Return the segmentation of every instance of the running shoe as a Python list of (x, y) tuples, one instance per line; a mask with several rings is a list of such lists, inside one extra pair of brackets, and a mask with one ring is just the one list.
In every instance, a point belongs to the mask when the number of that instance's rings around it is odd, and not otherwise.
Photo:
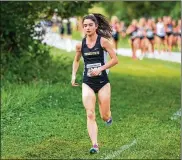
[(94, 145), (93, 146), (90, 150), (90, 152), (89, 150), (90, 154), (95, 154), (99, 152), (98, 144), (97, 146), (96, 144)]
[(110, 126), (112, 123), (112, 117), (111, 117), (106, 121), (106, 125)]

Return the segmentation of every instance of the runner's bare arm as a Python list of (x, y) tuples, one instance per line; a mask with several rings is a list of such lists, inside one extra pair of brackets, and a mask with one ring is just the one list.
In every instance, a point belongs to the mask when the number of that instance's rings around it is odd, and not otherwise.
[(102, 37), (101, 40), (101, 46), (108, 52), (111, 59), (110, 58), (110, 62), (109, 60), (105, 65), (101, 66), (101, 71), (105, 70), (112, 67), (113, 66), (117, 64), (118, 64), (118, 59), (114, 50), (111, 44), (107, 39)]
[(127, 35), (131, 34), (131, 33), (133, 29), (131, 25), (127, 28), (126, 33), (127, 34), (129, 34)]
[(83, 44), (77, 44), (76, 47), (76, 52), (73, 63), (72, 68), (72, 81), (71, 79), (72, 86), (76, 86), (79, 85), (75, 83), (76, 75), (77, 71), (79, 67), (79, 65), (81, 54), (81, 45)]
[(109, 61), (104, 65), (98, 68), (93, 69), (90, 74), (92, 75), (90, 76), (98, 76), (102, 71), (107, 69), (110, 68), (118, 63), (118, 60), (115, 52), (112, 47), (112, 46), (109, 41), (110, 40), (104, 39), (106, 38), (101, 38), (101, 46), (109, 53), (111, 60)]

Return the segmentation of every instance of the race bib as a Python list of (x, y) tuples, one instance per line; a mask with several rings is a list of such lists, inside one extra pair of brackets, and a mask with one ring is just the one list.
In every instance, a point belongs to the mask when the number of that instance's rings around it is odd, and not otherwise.
[(133, 32), (132, 33), (132, 37), (136, 37), (137, 36), (137, 32), (135, 31)]
[(172, 26), (168, 26), (168, 32), (172, 32), (173, 30)]
[(159, 32), (158, 33), (162, 35), (165, 34), (164, 27), (162, 25), (159, 29)]
[(150, 30), (148, 30), (147, 33), (147, 37), (150, 37), (148, 38), (153, 37), (153, 32)]
[(139, 37), (142, 36), (142, 33), (139, 29), (137, 33), (137, 34)]
[[(91, 74), (91, 72), (93, 69), (101, 67), (101, 63), (95, 63), (91, 64), (87, 64), (86, 66), (87, 70), (87, 75), (88, 77), (92, 77)], [(102, 73), (99, 74), (99, 75), (100, 76)]]

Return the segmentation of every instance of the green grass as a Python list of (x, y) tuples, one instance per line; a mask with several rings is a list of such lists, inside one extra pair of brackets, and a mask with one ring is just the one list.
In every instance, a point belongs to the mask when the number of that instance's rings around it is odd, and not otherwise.
[(80, 32), (75, 30), (74, 32), (73, 30), (72, 37), (73, 39), (78, 40), (82, 40), (82, 37)]
[[(1, 150), (2, 158), (12, 159), (25, 158), (40, 159), (47, 158), (70, 159), (76, 158), (83, 159), (102, 159), (118, 150), (122, 146), (130, 143), (136, 138), (136, 144), (114, 157), (114, 159), (180, 159), (180, 117), (176, 120), (169, 119), (180, 107), (180, 64), (156, 60), (151, 60), (147, 59), (142, 61), (135, 61), (130, 58), (119, 56), (119, 64), (111, 69), (109, 76), (112, 88), (111, 108), (113, 119), (113, 125), (107, 128), (99, 116), (98, 103), (96, 109), (96, 114), (99, 131), (98, 140), (99, 138), (100, 153), (96, 155), (90, 155), (88, 152), (91, 146), (86, 127), (86, 117), (84, 108), (82, 104), (81, 93), (81, 86), (73, 88), (70, 86), (71, 69), (68, 73), (62, 70), (67, 76), (68, 81), (63, 83), (60, 78), (60, 83), (52, 84), (45, 82), (38, 82), (27, 85), (7, 84), (1, 88), (2, 95), (1, 124), (2, 146)], [(59, 58), (59, 54), (67, 55), (73, 60), (74, 52), (68, 53), (64, 51), (53, 48), (51, 51), (55, 58)], [(77, 80), (81, 85), (81, 78), (83, 66), (80, 63), (79, 75)]]

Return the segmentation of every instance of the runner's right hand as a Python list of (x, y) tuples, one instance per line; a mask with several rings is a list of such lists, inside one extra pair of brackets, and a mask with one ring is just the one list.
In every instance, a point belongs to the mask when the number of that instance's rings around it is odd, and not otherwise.
[(73, 79), (72, 78), (71, 83), (73, 87), (78, 86), (80, 85), (77, 83), (75, 83), (75, 79)]

